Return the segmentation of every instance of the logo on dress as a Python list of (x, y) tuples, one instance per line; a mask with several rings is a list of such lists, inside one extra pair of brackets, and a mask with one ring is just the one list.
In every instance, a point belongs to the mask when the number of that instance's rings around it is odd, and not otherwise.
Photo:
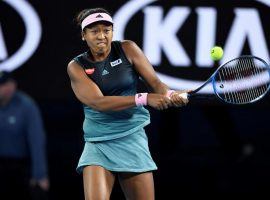
[(121, 59), (117, 59), (117, 60), (110, 62), (110, 65), (113, 67), (122, 63), (122, 60)]
[(94, 73), (95, 69), (93, 68), (89, 69), (85, 69), (86, 74), (88, 74), (89, 75)]
[(102, 76), (109, 74), (109, 73), (105, 68), (102, 72)]

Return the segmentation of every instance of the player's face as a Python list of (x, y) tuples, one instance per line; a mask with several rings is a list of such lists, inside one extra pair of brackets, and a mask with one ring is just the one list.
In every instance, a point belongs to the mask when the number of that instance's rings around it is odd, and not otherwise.
[(112, 25), (104, 24), (96, 24), (96, 25), (89, 28), (86, 28), (84, 32), (83, 33), (83, 37), (86, 41), (91, 50), (95, 53), (99, 54), (103, 54), (110, 51), (111, 44), (113, 35), (113, 29)]

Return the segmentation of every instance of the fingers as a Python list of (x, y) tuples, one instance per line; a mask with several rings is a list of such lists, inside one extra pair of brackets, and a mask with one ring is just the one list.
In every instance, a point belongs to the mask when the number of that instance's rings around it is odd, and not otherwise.
[(158, 105), (158, 110), (164, 110), (168, 108), (171, 104), (171, 102), (169, 98), (167, 97), (161, 96), (161, 99), (160, 97), (157, 107)]
[(158, 110), (164, 110), (168, 108), (170, 105), (171, 107), (171, 102), (169, 98), (163, 95), (159, 94), (148, 94), (148, 105)]
[(171, 97), (171, 102), (173, 105), (174, 106), (178, 107), (186, 105), (188, 102), (187, 93), (180, 93), (176, 92), (172, 94)]
[(48, 178), (44, 178), (39, 180), (31, 179), (30, 181), (30, 185), (33, 187), (37, 185), (42, 189), (45, 191), (48, 191), (50, 187), (49, 179)]
[(188, 98), (188, 93), (184, 92), (186, 93), (183, 93), (179, 94), (179, 96), (182, 100), (185, 106), (189, 101)]
[(163, 110), (167, 109), (172, 106), (176, 107), (180, 107), (186, 105), (188, 102), (187, 93), (183, 93), (182, 91), (180, 92), (175, 92), (169, 97), (163, 96), (165, 95), (155, 94), (148, 94), (148, 105), (158, 110)]

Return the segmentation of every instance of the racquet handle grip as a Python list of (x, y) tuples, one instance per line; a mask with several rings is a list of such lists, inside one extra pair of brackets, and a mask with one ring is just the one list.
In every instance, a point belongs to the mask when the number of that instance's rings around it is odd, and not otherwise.
[(185, 99), (188, 99), (189, 95), (188, 93), (182, 93), (180, 94), (179, 95), (179, 96)]

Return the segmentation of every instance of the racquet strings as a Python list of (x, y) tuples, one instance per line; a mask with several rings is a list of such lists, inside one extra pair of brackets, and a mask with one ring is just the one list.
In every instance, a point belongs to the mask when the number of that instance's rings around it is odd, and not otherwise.
[(220, 98), (229, 103), (239, 104), (243, 104), (255, 101), (263, 96), (267, 91), (269, 87), (270, 81), (270, 74), (268, 65), (264, 62), (254, 57), (241, 57), (231, 61), (227, 63), (222, 67), (218, 70), (215, 76), (215, 91)]

